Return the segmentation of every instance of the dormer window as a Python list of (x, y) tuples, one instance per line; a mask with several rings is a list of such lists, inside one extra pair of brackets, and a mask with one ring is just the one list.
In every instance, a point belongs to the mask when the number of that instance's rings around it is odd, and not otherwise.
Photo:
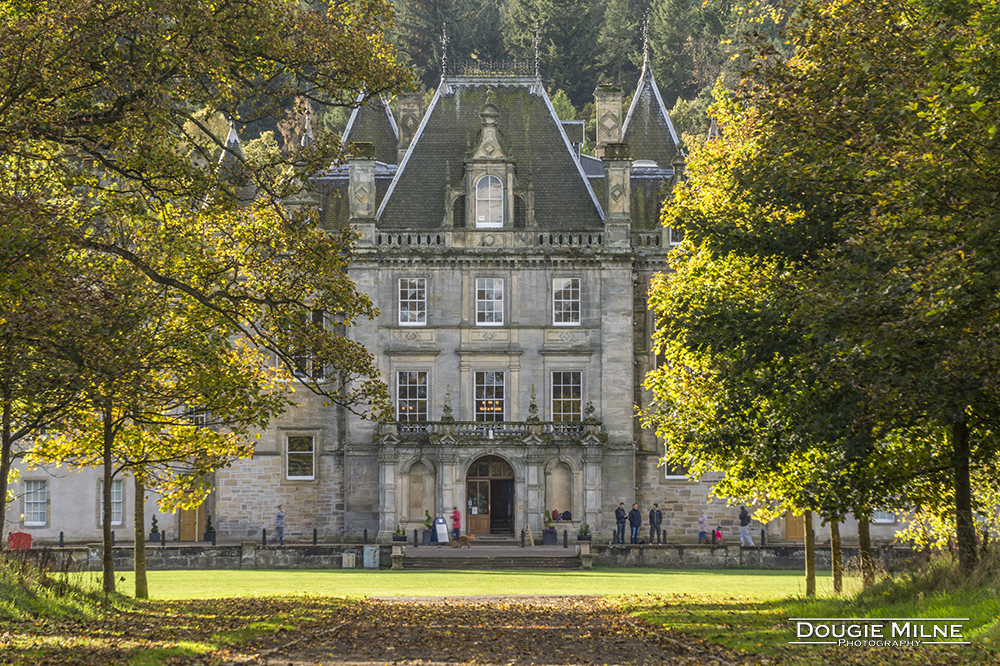
[(503, 186), (501, 181), (496, 175), (487, 175), (480, 178), (476, 185), (476, 228), (503, 228)]

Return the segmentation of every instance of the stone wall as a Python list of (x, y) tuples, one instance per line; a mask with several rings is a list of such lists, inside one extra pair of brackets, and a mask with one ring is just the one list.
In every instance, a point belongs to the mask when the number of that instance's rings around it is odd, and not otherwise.
[[(341, 569), (345, 553), (355, 555), (355, 568), (363, 568), (364, 548), (377, 548), (380, 568), (391, 567), (391, 545), (296, 545), (281, 547), (262, 546), (255, 543), (245, 543), (241, 545), (207, 546), (146, 546), (147, 570), (284, 569)], [(101, 547), (98, 543), (87, 546), (16, 551), (11, 556), (42, 563), (45, 568), (55, 571), (100, 571), (102, 566)], [(134, 549), (130, 546), (113, 548), (114, 563), (116, 571), (130, 571), (134, 569)]]
[[(618, 546), (598, 545), (591, 547), (593, 565), (613, 568), (626, 567), (713, 569), (733, 568), (787, 570), (804, 570), (805, 562), (804, 545), (743, 548), (734, 543), (721, 546), (675, 545), (658, 546)], [(873, 549), (876, 568), (886, 571), (898, 571), (905, 570), (923, 561), (923, 556), (908, 548), (887, 547)], [(857, 548), (841, 548), (845, 574), (860, 570), (859, 561), (860, 554)], [(829, 547), (816, 547), (815, 552), (815, 564), (817, 571), (829, 570), (831, 566), (831, 551)]]

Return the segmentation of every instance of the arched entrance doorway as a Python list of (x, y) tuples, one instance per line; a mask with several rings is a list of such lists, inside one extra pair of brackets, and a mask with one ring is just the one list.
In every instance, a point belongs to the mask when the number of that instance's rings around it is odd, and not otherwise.
[(514, 476), (512, 467), (508, 462), (497, 456), (485, 456), (474, 461), (469, 469), (466, 479), (468, 533), (473, 534), (514, 534), (513, 512), (514, 500)]

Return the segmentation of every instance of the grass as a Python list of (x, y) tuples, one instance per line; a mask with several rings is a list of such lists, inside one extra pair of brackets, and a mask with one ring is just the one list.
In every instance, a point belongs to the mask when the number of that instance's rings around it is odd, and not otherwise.
[[(821, 585), (819, 596), (809, 599), (799, 594), (781, 595), (766, 599), (684, 592), (668, 594), (621, 597), (618, 602), (634, 615), (676, 634), (696, 636), (706, 641), (792, 666), (818, 666), (822, 664), (906, 665), (1000, 664), (1000, 600), (998, 596), (998, 568), (987, 565), (971, 577), (962, 576), (955, 565), (946, 561), (940, 561), (918, 573), (884, 578), (868, 590), (860, 591), (857, 579), (849, 579), (848, 593), (837, 598)], [(928, 646), (890, 649), (804, 645), (790, 645), (796, 639), (794, 625), (788, 618), (935, 618), (970, 618), (962, 624), (963, 638), (972, 645)]]
[[(788, 666), (852, 665), (879, 666), (1000, 664), (1000, 565), (983, 567), (974, 577), (962, 576), (952, 563), (943, 560), (916, 574), (886, 578), (862, 593), (857, 577), (845, 578), (846, 595), (833, 597), (830, 575), (822, 572), (817, 575), (818, 597), (806, 599), (801, 571), (608, 569), (584, 571), (456, 571), (424, 572), (351, 570), (149, 571), (150, 603), (129, 599), (134, 583), (131, 572), (120, 572), (114, 605), (142, 615), (172, 639), (147, 641), (146, 648), (126, 648), (129, 663), (154, 665), (250, 643), (275, 632), (295, 631), (297, 626), (337, 612), (337, 606), (360, 596), (422, 596), (548, 594), (603, 595), (674, 638), (686, 636), (748, 654), (762, 663), (777, 661)], [(111, 626), (98, 608), (102, 595), (87, 591), (99, 588), (99, 574), (76, 574), (72, 582), (83, 584), (76, 589), (64, 575), (33, 579), (37, 574), (14, 563), (1, 568), (0, 624), (19, 617), (22, 628), (32, 624), (28, 616), (56, 618), (58, 626), (99, 617), (105, 636), (89, 632), (59, 639), (62, 650), (115, 644), (128, 629)], [(928, 646), (886, 649), (819, 647), (788, 644), (796, 638), (791, 617), (851, 618), (856, 617), (968, 617), (962, 628), (972, 646)], [(24, 659), (57, 636), (42, 629), (11, 643)], [(49, 664), (40, 651), (38, 663)], [(191, 628), (174, 632), (171, 626)]]
[[(528, 594), (551, 595), (578, 595), (695, 594), (710, 597), (732, 597), (745, 600), (762, 601), (805, 594), (803, 574), (793, 571), (734, 570), (665, 570), (637, 569), (597, 569), (586, 571), (448, 571), (280, 570), (151, 571), (147, 573), (151, 598), (164, 600), (297, 595), (324, 596), (427, 596)], [(117, 590), (130, 595), (135, 585), (131, 572), (121, 572)], [(829, 576), (820, 575), (817, 582), (820, 594), (828, 594), (832, 588)]]

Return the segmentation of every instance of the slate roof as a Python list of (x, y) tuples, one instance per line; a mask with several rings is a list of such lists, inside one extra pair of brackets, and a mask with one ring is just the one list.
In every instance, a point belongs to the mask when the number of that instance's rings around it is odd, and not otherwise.
[(455, 77), (443, 81), (423, 118), (411, 145), (377, 214), (377, 227), (382, 228), (438, 228), (445, 218), (447, 184), (455, 187), (463, 184), (464, 161), (470, 154), (482, 127), (479, 112), (486, 101), (488, 89), (492, 90), (492, 100), (499, 112), (497, 124), (504, 153), (516, 166), (516, 188), (534, 186), (535, 226), (540, 229), (582, 229), (603, 227), (603, 213), (579, 163), (575, 158), (566, 134), (538, 80), (533, 77)]
[(375, 145), (376, 160), (388, 164), (395, 164), (397, 160), (398, 128), (391, 111), (381, 97), (371, 98), (365, 103), (363, 93), (357, 100), (359, 105), (354, 109), (345, 129), (342, 139), (343, 143), (354, 142), (369, 142)]
[(637, 89), (623, 124), (622, 140), (629, 145), (629, 151), (635, 161), (648, 160), (654, 162), (662, 169), (670, 169), (672, 161), (678, 149), (679, 140), (668, 114), (647, 59), (644, 63)]

